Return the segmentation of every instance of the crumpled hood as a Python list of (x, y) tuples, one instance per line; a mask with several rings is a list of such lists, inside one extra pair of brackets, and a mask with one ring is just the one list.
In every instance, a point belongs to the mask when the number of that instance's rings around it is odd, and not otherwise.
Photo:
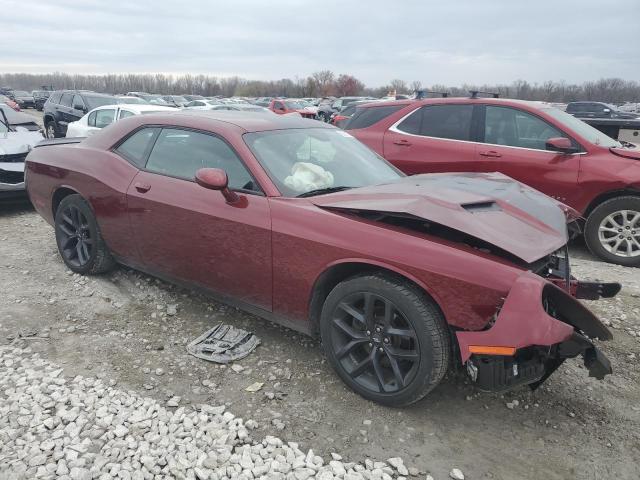
[(309, 198), (316, 206), (328, 209), (388, 213), (415, 217), (456, 230), (491, 244), (529, 263), (539, 259), (564, 246), (568, 242), (567, 217), (577, 218), (579, 214), (569, 207), (500, 173), (463, 173), (459, 174), (428, 174), (405, 177), (394, 183), (352, 189), (341, 192)]
[(2, 155), (9, 155), (29, 152), (31, 148), (44, 138), (40, 132), (36, 131), (29, 131), (21, 127), (16, 127), (17, 131), (13, 132), (11, 131), (6, 133), (6, 136), (0, 133), (0, 162)]
[(618, 156), (632, 159), (636, 160), (640, 160), (640, 148), (621, 148), (611, 147), (610, 150), (613, 153)]

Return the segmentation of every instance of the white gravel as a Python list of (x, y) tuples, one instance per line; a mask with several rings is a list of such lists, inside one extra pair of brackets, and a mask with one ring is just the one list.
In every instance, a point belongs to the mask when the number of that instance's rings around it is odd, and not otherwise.
[[(222, 406), (200, 405), (194, 410), (178, 406), (179, 398), (172, 398), (165, 407), (153, 399), (117, 389), (99, 379), (78, 376), (72, 379), (65, 378), (61, 368), (43, 359), (28, 348), (23, 349), (6, 346), (0, 348), (0, 479), (53, 479), (66, 480), (113, 479), (133, 480), (170, 478), (209, 480), (235, 479), (330, 480), (334, 479), (355, 480), (401, 479), (410, 472), (401, 458), (396, 457), (384, 462), (367, 459), (362, 463), (344, 462), (340, 454), (332, 453), (329, 463), (312, 451), (303, 452), (295, 442), (286, 443), (270, 435), (259, 441), (252, 439), (250, 431), (258, 426), (254, 421), (237, 418)], [(410, 469), (415, 476), (420, 473), (415, 469)]]

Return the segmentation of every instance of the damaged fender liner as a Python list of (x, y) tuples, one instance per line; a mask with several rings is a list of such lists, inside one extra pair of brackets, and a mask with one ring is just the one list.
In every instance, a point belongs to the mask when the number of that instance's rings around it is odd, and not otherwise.
[[(550, 376), (566, 359), (582, 355), (591, 376), (601, 379), (612, 371), (608, 360), (587, 337), (608, 340), (612, 338), (610, 331), (582, 304), (562, 290), (530, 272), (526, 272), (517, 279), (507, 297), (493, 325), (485, 331), (456, 331), (462, 363), (466, 365), (471, 378), (482, 388), (488, 390), (501, 390), (528, 383), (534, 389)], [(478, 345), (485, 346), (508, 346), (517, 348), (514, 357), (479, 355), (472, 355), (469, 347)]]

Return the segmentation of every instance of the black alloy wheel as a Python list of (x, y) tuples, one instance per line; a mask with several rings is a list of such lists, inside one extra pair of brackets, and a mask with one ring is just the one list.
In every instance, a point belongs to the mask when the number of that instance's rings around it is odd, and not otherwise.
[(92, 210), (88, 203), (79, 194), (72, 194), (63, 198), (57, 209), (55, 217), (55, 234), (59, 252), (64, 262), (68, 268), (77, 273), (84, 274), (94, 274), (106, 272), (115, 265), (115, 261), (111, 255), (104, 241)]
[(94, 240), (91, 236), (88, 220), (77, 205), (72, 204), (66, 206), (61, 213), (60, 221), (56, 226), (60, 240), (60, 250), (63, 257), (66, 262), (76, 267), (81, 268), (87, 265), (91, 258), (93, 252)]
[(450, 350), (449, 333), (441, 312), (435, 302), (419, 287), (394, 274), (380, 273), (352, 277), (338, 284), (328, 295), (321, 312), (320, 331), (324, 350), (330, 363), (344, 382), (356, 392), (366, 398), (385, 405), (398, 407), (414, 403), (423, 397), (439, 383), (448, 369)]
[(361, 386), (374, 392), (385, 393), (397, 392), (413, 381), (420, 359), (416, 332), (396, 306), (388, 299), (369, 292), (358, 292), (345, 297), (334, 310), (332, 317), (332, 347), (339, 362), (352, 379)]

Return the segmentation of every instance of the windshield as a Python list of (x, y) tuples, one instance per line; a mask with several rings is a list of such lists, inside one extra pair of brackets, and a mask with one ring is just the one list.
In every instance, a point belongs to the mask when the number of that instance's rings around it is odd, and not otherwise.
[(244, 134), (245, 141), (283, 195), (290, 198), (314, 190), (339, 187), (359, 187), (391, 182), (403, 176), (399, 171), (346, 132), (333, 129), (318, 128), (278, 130)]
[(621, 147), (622, 145), (617, 141), (579, 119), (567, 113), (556, 108), (546, 108), (542, 110), (568, 128), (569, 131), (573, 131), (595, 145), (606, 147)]
[(172, 97), (174, 102), (187, 103), (188, 101), (187, 99), (181, 96), (174, 96)]
[(160, 96), (158, 95), (143, 95), (142, 98), (143, 98), (149, 103), (157, 105), (169, 105), (169, 103)]
[(24, 91), (14, 91), (14, 96), (23, 97), (27, 96), (31, 96), (28, 92)]
[[(0, 108), (4, 113), (10, 125), (28, 124), (35, 123), (35, 118), (31, 115), (16, 111), (7, 105), (0, 103)], [(2, 118), (2, 114), (0, 114), (0, 118)]]
[(304, 109), (304, 105), (303, 105), (299, 102), (290, 101), (286, 101), (284, 102), (287, 107), (287, 109)]
[(115, 97), (109, 96), (83, 96), (89, 110), (91, 110), (97, 107), (105, 105), (113, 105), (118, 103), (118, 101)]

